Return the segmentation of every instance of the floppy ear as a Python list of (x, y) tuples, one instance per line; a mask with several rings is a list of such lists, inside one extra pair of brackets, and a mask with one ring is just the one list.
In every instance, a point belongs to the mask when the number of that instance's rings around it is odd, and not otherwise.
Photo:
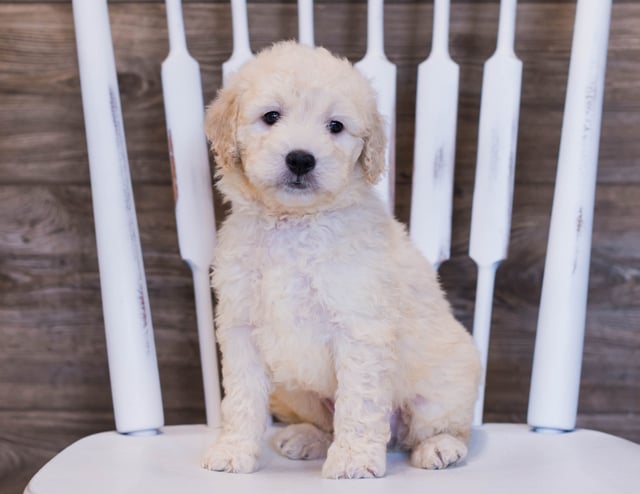
[(240, 165), (240, 156), (236, 139), (236, 130), (237, 118), (239, 107), (238, 103), (239, 99), (237, 92), (230, 88), (224, 88), (219, 90), (215, 99), (207, 109), (205, 119), (205, 132), (207, 137), (211, 143), (211, 148), (214, 154), (214, 158), (220, 172), (226, 171)]
[(384, 172), (386, 167), (385, 160), (386, 137), (385, 130), (385, 120), (375, 108), (370, 114), (369, 123), (364, 140), (363, 150), (360, 157), (360, 162), (364, 170), (367, 181), (372, 184), (376, 184), (379, 180)]

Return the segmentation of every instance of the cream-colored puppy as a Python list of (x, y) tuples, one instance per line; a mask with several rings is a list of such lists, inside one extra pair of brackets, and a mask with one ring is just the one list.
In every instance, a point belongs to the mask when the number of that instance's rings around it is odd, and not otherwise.
[(204, 468), (233, 472), (253, 472), (258, 466), (258, 454), (270, 411), (289, 423), (275, 438), (275, 448), (290, 458), (326, 458), (322, 473), (327, 478), (377, 477), (384, 475), (387, 444), (411, 450), (411, 463), (420, 468), (445, 468), (465, 457), (480, 369), (477, 353), (468, 332), (455, 320), (439, 286), (433, 269), (411, 243), (403, 226), (390, 216), (372, 186), (383, 172), (384, 124), (376, 109), (375, 96), (368, 82), (345, 60), (334, 57), (327, 50), (284, 42), (264, 51), (237, 72), (208, 109), (206, 125), (218, 168), (218, 187), (231, 203), (231, 211), (219, 232), (212, 282), (218, 296), (217, 335), (221, 349), (225, 397), (222, 404), (222, 432), (203, 458)]

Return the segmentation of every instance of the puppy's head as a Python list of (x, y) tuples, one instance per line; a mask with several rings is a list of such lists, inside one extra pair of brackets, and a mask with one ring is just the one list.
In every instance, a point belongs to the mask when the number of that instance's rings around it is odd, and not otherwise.
[(363, 189), (378, 181), (384, 169), (384, 123), (376, 108), (375, 94), (367, 81), (348, 61), (334, 57), (326, 49), (305, 47), (292, 42), (281, 42), (262, 52), (233, 75), (208, 109), (205, 128), (212, 145), (220, 179), (219, 186), (230, 201), (257, 202), (275, 212), (304, 213), (356, 200)]

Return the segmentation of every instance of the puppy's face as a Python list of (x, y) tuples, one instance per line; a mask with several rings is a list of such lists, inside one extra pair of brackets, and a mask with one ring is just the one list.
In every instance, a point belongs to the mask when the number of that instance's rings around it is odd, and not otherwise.
[(276, 45), (245, 65), (229, 82), (208, 110), (206, 127), (215, 155), (223, 191), (232, 201), (242, 199), (256, 201), (276, 212), (310, 212), (356, 195), (359, 189), (376, 181), (383, 170), (384, 133), (382, 120), (376, 109), (375, 97), (368, 83), (347, 61), (336, 58), (323, 49), (314, 49), (287, 42)]
[(245, 97), (239, 107), (237, 122), (237, 140), (244, 172), (248, 181), (271, 199), (285, 206), (310, 206), (319, 201), (326, 201), (340, 192), (350, 181), (355, 164), (363, 149), (365, 132), (354, 104), (343, 94), (333, 94), (331, 88), (321, 84), (306, 84), (307, 74), (297, 76), (294, 72), (284, 81), (280, 78), (266, 76), (252, 84), (251, 96)]

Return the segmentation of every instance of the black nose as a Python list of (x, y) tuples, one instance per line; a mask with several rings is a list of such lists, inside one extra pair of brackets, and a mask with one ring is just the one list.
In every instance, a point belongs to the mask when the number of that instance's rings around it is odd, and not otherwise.
[(285, 159), (287, 165), (290, 170), (298, 176), (304, 175), (311, 171), (315, 166), (315, 157), (311, 154), (302, 150), (295, 150), (288, 153)]

